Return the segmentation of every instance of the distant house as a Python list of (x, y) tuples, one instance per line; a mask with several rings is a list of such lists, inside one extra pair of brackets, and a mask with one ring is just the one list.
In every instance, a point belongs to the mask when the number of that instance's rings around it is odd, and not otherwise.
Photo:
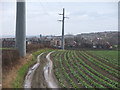
[[(2, 47), (5, 48), (15, 48), (15, 38), (2, 38)], [(31, 44), (31, 42), (26, 40), (26, 45)]]
[(57, 47), (61, 46), (61, 40), (59, 39), (53, 39), (50, 41), (50, 45), (53, 46)]
[(2, 47), (5, 48), (14, 48), (15, 46), (15, 38), (5, 38), (3, 39), (2, 40)]

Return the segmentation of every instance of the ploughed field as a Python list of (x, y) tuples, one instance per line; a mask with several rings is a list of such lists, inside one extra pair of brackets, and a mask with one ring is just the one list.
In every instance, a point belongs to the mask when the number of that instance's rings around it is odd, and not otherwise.
[(51, 59), (53, 62), (54, 67), (53, 70), (56, 77), (58, 81), (60, 86), (62, 87), (69, 88), (116, 88), (120, 87), (118, 83), (120, 78), (118, 74), (118, 73), (120, 70), (118, 64), (118, 51), (83, 51), (71, 50), (67, 50), (61, 51), (63, 50), (59, 50), (54, 52), (51, 54)]

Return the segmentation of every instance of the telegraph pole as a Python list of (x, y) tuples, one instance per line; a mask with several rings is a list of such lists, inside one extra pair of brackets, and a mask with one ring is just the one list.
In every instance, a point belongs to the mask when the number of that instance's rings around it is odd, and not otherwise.
[(65, 17), (65, 9), (63, 7), (63, 13), (62, 14), (58, 14), (63, 16), (62, 19), (63, 20), (59, 20), (57, 21), (62, 21), (62, 44), (61, 48), (64, 50), (65, 41), (64, 40), (64, 22), (65, 18), (69, 18), (67, 17)]
[(64, 51), (64, 43), (65, 45), (64, 38), (64, 17), (65, 19), (64, 14), (65, 14), (64, 10), (65, 11), (63, 7), (63, 15), (62, 26), (62, 48)]
[(25, 4), (25, 0), (21, 0), (23, 1), (21, 2), (18, 0), (17, 3), (17, 11), (16, 15), (17, 13), (16, 18), (16, 48), (19, 52), (20, 56), (24, 57), (25, 55), (26, 57), (26, 12), (25, 7), (26, 9)]

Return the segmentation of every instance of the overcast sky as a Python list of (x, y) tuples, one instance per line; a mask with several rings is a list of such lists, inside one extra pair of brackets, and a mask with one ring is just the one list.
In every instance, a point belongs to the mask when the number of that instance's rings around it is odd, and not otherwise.
[[(26, 4), (26, 8), (27, 16), (26, 14), (27, 21), (26, 25), (27, 23), (26, 29), (27, 35), (40, 35), (38, 34), (47, 35), (61, 35), (61, 22), (56, 21), (63, 18), (57, 13), (62, 13), (62, 9), (64, 6), (65, 10), (65, 15), (70, 18), (68, 19), (66, 19), (65, 22), (65, 34), (71, 34), (86, 33), (93, 32), (112, 31), (117, 31), (118, 29), (118, 3), (116, 2), (59, 2), (49, 2), (45, 1), (47, 2), (27, 2)], [(1, 2), (0, 5), (0, 21), (2, 18), (2, 22), (0, 22), (0, 25), (2, 25), (2, 35), (15, 35), (16, 9), (16, 3), (14, 2)]]

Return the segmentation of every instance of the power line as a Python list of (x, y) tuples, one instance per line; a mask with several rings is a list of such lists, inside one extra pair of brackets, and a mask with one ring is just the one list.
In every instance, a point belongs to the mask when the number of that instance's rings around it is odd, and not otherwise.
[(59, 7), (62, 8), (63, 8), (63, 6), (61, 0), (57, 0), (59, 1), (57, 2)]
[(44, 14), (48, 15), (49, 17), (49, 14), (48, 14), (46, 9), (42, 3), (41, 1), (40, 4), (42, 7)]

